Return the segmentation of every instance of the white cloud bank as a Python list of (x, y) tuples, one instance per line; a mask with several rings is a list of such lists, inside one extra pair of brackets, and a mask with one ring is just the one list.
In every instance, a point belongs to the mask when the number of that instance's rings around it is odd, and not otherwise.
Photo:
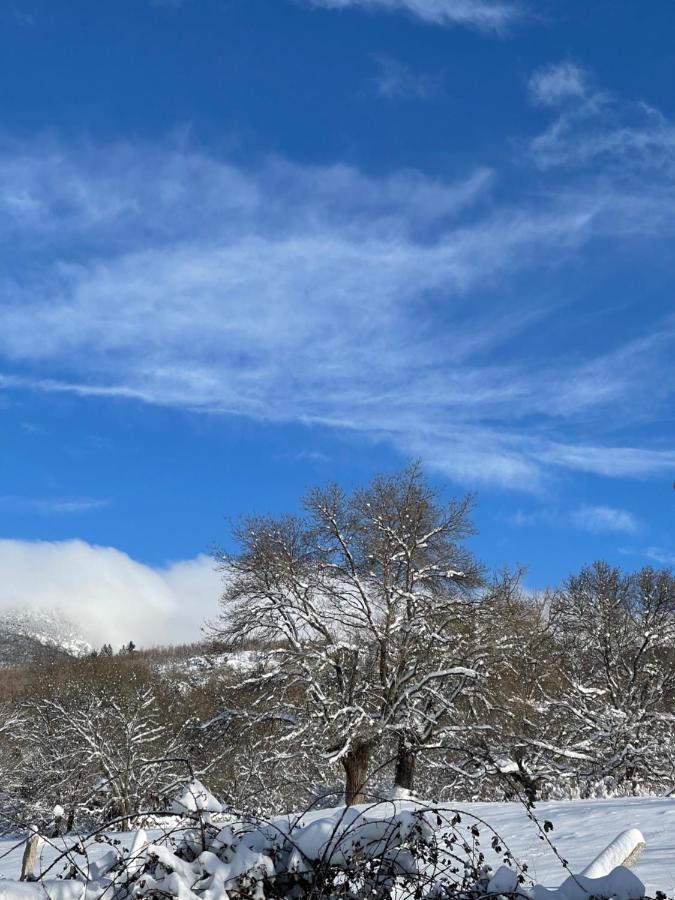
[(216, 616), (221, 589), (220, 576), (214, 569), (214, 560), (205, 556), (170, 564), (164, 568), (153, 568), (131, 559), (128, 555), (114, 548), (94, 546), (79, 540), (60, 542), (29, 542), (14, 540), (0, 540), (0, 610), (59, 610), (94, 647), (107, 641), (118, 647), (130, 640), (144, 646), (199, 640), (201, 623)]

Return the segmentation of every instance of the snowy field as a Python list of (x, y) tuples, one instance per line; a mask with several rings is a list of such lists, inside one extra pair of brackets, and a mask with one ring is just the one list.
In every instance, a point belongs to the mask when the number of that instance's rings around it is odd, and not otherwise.
[[(675, 898), (675, 799), (638, 799), (575, 801), (562, 801), (538, 804), (537, 811), (539, 821), (550, 820), (554, 826), (550, 836), (563, 857), (567, 859), (573, 872), (579, 872), (621, 832), (632, 827), (639, 828), (645, 836), (647, 847), (634, 870), (652, 897), (658, 889)], [(556, 888), (564, 881), (566, 874), (548, 846), (540, 840), (537, 829), (528, 819), (522, 806), (515, 803), (476, 803), (461, 805), (462, 810), (485, 821), (497, 830), (517, 857), (528, 864), (530, 874), (535, 882)], [(3, 838), (0, 842), (0, 878), (16, 879), (19, 875), (22, 847), (12, 848), (17, 839)], [(41, 864), (43, 870), (54, 858), (56, 849), (47, 847), (42, 853)], [(89, 852), (92, 861), (106, 849), (104, 845), (93, 844)], [(124, 845), (132, 845), (132, 835), (116, 835)], [(305, 817), (306, 822), (326, 812), (317, 811)], [(148, 835), (153, 839), (160, 837), (160, 832), (152, 832)], [(489, 848), (489, 840), (486, 833), (483, 848)], [(486, 849), (489, 862), (491, 852)], [(0, 898), (5, 893), (0, 887)]]
[[(647, 847), (634, 869), (651, 896), (659, 889), (675, 898), (675, 799), (630, 798), (626, 799), (548, 802), (536, 805), (536, 813), (539, 820), (550, 820), (555, 827), (549, 836), (563, 858), (567, 859), (573, 872), (579, 872), (589, 863), (621, 832), (631, 827), (638, 828), (644, 835)], [(468, 811), (484, 819), (500, 832), (516, 856), (527, 863), (533, 880), (546, 885), (557, 886), (564, 880), (565, 873), (548, 847), (539, 838), (536, 830), (519, 804), (478, 803), (462, 806)]]

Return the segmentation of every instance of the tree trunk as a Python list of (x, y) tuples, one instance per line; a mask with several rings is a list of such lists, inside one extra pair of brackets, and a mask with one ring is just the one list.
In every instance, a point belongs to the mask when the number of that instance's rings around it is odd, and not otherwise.
[(359, 745), (342, 758), (342, 763), (344, 767), (346, 776), (345, 793), (345, 804), (349, 806), (365, 802), (365, 797), (363, 789), (367, 780), (370, 751), (368, 745)]
[(20, 879), (21, 881), (34, 880), (35, 876), (34, 871), (41, 839), (34, 826), (32, 826), (33, 830), (26, 841), (22, 861)]
[(519, 781), (522, 786), (528, 802), (533, 804), (540, 799), (540, 792), (542, 785), (542, 781), (541, 777), (532, 776), (527, 770), (521, 758), (516, 755), (516, 762), (518, 766), (518, 774), (514, 773), (514, 777)]
[(414, 789), (414, 782), (416, 762), (416, 754), (401, 741), (398, 747), (394, 780), (394, 785), (395, 789), (401, 789), (412, 792)]

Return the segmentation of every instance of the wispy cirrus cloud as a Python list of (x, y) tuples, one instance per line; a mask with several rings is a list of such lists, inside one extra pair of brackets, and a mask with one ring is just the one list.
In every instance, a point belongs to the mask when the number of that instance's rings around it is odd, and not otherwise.
[(656, 563), (659, 565), (669, 567), (675, 567), (675, 549), (671, 549), (658, 546), (649, 546), (643, 552), (644, 556), (651, 561)]
[(557, 109), (557, 114), (547, 129), (532, 141), (531, 150), (536, 163), (544, 169), (562, 168), (581, 170), (591, 167), (606, 178), (619, 176), (623, 181), (625, 190), (627, 178), (639, 179), (648, 175), (663, 187), (665, 178), (671, 188), (674, 173), (675, 125), (657, 109), (642, 100), (627, 101), (610, 92), (591, 85), (589, 75), (573, 63), (564, 62), (535, 71), (529, 83), (531, 97), (535, 103)]
[(585, 505), (572, 513), (571, 520), (576, 527), (596, 534), (605, 533), (635, 534), (641, 530), (641, 524), (632, 513), (626, 510), (603, 505)]
[[(346, 165), (302, 166), (272, 157), (244, 166), (180, 143), (103, 145), (4, 142), (0, 147), (0, 236), (13, 236), (12, 253), (3, 257), (5, 276), (0, 284), (2, 388), (129, 399), (274, 421), (300, 421), (349, 430), (416, 456), (462, 482), (499, 484), (535, 490), (558, 470), (587, 472), (608, 477), (651, 477), (675, 469), (672, 442), (642, 436), (637, 424), (666, 421), (675, 389), (671, 361), (675, 346), (675, 322), (666, 316), (643, 318), (639, 328), (595, 342), (591, 351), (577, 346), (532, 346), (531, 328), (552, 316), (557, 308), (531, 291), (532, 273), (552, 271), (600, 238), (620, 255), (628, 236), (663, 242), (675, 225), (674, 206), (664, 201), (675, 182), (668, 170), (655, 165), (651, 140), (646, 139), (642, 166), (621, 169), (622, 150), (600, 180), (572, 149), (561, 181), (558, 165), (543, 165), (534, 140), (518, 165), (542, 180), (542, 190), (504, 201), (495, 190), (500, 173), (486, 167), (443, 178), (406, 170), (375, 177)], [(580, 142), (609, 126), (605, 106), (567, 88), (565, 97), (581, 111), (551, 105), (555, 122), (540, 136), (549, 142), (561, 120), (561, 154), (574, 126)]]
[(85, 513), (101, 509), (110, 505), (110, 500), (101, 498), (83, 497), (31, 498), (11, 495), (0, 495), (0, 507), (26, 512), (32, 512), (42, 515), (64, 515)]
[(518, 528), (529, 528), (545, 526), (567, 531), (571, 528), (596, 534), (615, 534), (634, 535), (644, 530), (644, 524), (629, 511), (619, 508), (606, 505), (585, 504), (570, 510), (556, 505), (549, 505), (527, 510), (517, 509), (504, 518), (509, 525)]
[(587, 95), (588, 85), (588, 75), (579, 65), (568, 61), (544, 66), (532, 74), (528, 84), (531, 97), (535, 104), (543, 106), (555, 106), (567, 100), (583, 98)]
[(5, 18), (9, 18), (13, 23), (23, 28), (32, 28), (36, 23), (36, 17), (32, 14), (20, 8), (16, 7), (5, 14)]
[(461, 25), (488, 31), (500, 31), (522, 17), (523, 11), (519, 3), (511, 2), (499, 2), (499, 0), (304, 0), (311, 5), (336, 10), (354, 7), (373, 12), (394, 12), (405, 13), (430, 24), (444, 26)]
[(409, 66), (390, 56), (381, 55), (374, 58), (379, 70), (371, 82), (374, 94), (387, 100), (421, 100), (429, 98), (440, 90), (441, 80), (439, 75), (413, 71)]

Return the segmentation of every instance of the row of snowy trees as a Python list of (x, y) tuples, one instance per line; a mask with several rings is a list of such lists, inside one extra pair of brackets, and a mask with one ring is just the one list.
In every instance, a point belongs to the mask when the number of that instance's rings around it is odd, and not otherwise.
[(470, 499), (442, 504), (415, 466), (348, 495), (335, 486), (309, 493), (300, 516), (248, 519), (237, 528), (238, 552), (220, 559), (225, 583), (220, 617), (213, 627), (219, 645), (197, 665), (189, 652), (105, 654), (6, 679), (0, 686), (6, 709), (0, 720), (0, 782), (5, 796), (1, 805), (27, 821), (48, 820), (55, 803), (63, 808), (63, 826), (115, 819), (124, 822), (161, 807), (187, 773), (204, 778), (218, 795), (241, 807), (271, 812), (293, 807), (332, 791), (352, 804), (367, 795), (410, 790), (435, 800), (585, 795), (600, 792), (672, 791), (675, 787), (675, 576), (648, 568), (629, 575), (600, 562), (584, 569), (557, 589), (534, 596), (522, 590), (520, 571), (490, 577), (468, 551), (466, 539), (472, 535)]
[[(194, 738), (199, 729), (197, 698), (177, 691), (175, 685), (134, 657), (100, 656), (59, 663), (24, 673), (0, 707), (0, 829), (13, 830), (37, 822), (44, 834), (111, 821), (122, 827), (144, 815), (163, 808), (178, 786), (193, 776)], [(206, 775), (222, 756), (214, 746), (200, 774)], [(200, 697), (206, 716), (218, 701)]]
[[(257, 734), (260, 752), (277, 757), (282, 767), (305, 759), (308, 772), (338, 761), (344, 769), (346, 802), (358, 802), (391, 761), (397, 790), (414, 789), (416, 768), (424, 768), (427, 789), (472, 795), (521, 791), (531, 797), (551, 791), (635, 790), (671, 786), (675, 756), (675, 580), (670, 572), (645, 569), (631, 576), (598, 562), (556, 590), (534, 598), (523, 593), (517, 571), (489, 580), (463, 544), (471, 532), (469, 500), (441, 504), (416, 465), (406, 470), (348, 495), (335, 486), (309, 493), (301, 516), (247, 519), (237, 531), (240, 552), (222, 559), (225, 588), (217, 633), (232, 649), (253, 636), (268, 643), (259, 669), (244, 685), (255, 693), (255, 703), (237, 711), (238, 724)], [(275, 738), (267, 744), (263, 736), (272, 730)]]
[(17, 704), (4, 740), (0, 757), (3, 786), (13, 802), (3, 802), (2, 811), (20, 819), (48, 822), (55, 806), (59, 811), (54, 827), (72, 828), (74, 824), (93, 819), (130, 818), (142, 807), (165, 780), (173, 775), (174, 766), (165, 766), (153, 760), (165, 756), (167, 729), (162, 721), (153, 689), (132, 671), (124, 672), (130, 682), (121, 686), (116, 680), (120, 673), (111, 667), (105, 671), (110, 683), (97, 682), (90, 667), (73, 667), (73, 681), (41, 684), (30, 695)]
[(636, 791), (643, 785), (662, 785), (674, 789), (675, 743), (675, 581), (671, 572), (646, 568), (629, 576), (603, 563), (596, 563), (572, 578), (548, 600), (547, 616), (543, 623), (544, 633), (550, 633), (555, 678), (537, 679), (536, 703), (532, 704), (538, 714), (531, 735), (518, 737), (528, 748), (531, 768), (539, 768), (543, 777), (556, 775), (569, 778), (578, 773), (584, 778), (611, 778), (625, 790)]

